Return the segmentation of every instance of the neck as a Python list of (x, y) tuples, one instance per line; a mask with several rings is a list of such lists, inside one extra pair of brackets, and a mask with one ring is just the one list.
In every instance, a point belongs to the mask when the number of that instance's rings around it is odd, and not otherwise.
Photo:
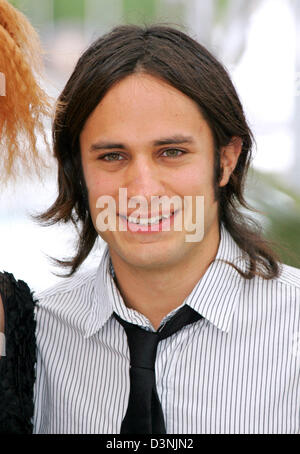
[(134, 309), (148, 318), (155, 330), (158, 328), (163, 318), (169, 313), (181, 305), (186, 297), (188, 296), (214, 259), (217, 253), (219, 242), (219, 230), (212, 231), (210, 237), (202, 240), (202, 246), (197, 253), (190, 256), (171, 267), (148, 270), (131, 265), (121, 260), (115, 255), (113, 251), (110, 251), (112, 261), (116, 275), (117, 285), (127, 307)]

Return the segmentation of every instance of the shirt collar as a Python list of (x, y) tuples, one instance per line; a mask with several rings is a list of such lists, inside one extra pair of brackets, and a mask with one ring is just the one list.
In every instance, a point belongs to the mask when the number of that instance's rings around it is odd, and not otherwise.
[(235, 242), (222, 224), (220, 231), (220, 241), (217, 254), (214, 260), (209, 266), (205, 273), (198, 282), (188, 297), (186, 298), (185, 303), (189, 305), (206, 319), (219, 329), (225, 332), (229, 332), (232, 319), (237, 305), (240, 299), (240, 295), (245, 280), (235, 268), (225, 261), (232, 263), (240, 269), (245, 272), (247, 268), (247, 262), (244, 253)]
[[(229, 331), (235, 308), (238, 302), (244, 279), (234, 268), (224, 261), (231, 262), (244, 271), (246, 270), (246, 261), (243, 252), (238, 246), (223, 225), (221, 225), (220, 234), (220, 241), (216, 257), (189, 295), (182, 304), (187, 304), (202, 315), (206, 319), (219, 329), (225, 332)], [(123, 318), (151, 330), (151, 325), (143, 315), (136, 311), (126, 307), (110, 271), (110, 258), (108, 246), (106, 245), (97, 271), (95, 281), (90, 313), (86, 326), (85, 337), (92, 336), (102, 327), (115, 311)]]

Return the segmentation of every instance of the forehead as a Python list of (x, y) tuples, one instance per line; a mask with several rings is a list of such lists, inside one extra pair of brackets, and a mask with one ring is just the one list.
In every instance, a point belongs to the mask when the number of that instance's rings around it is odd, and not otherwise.
[(167, 103), (171, 100), (178, 105), (192, 107), (196, 108), (196, 104), (187, 96), (182, 92), (170, 84), (166, 81), (145, 73), (137, 73), (128, 76), (115, 84), (106, 94), (99, 104), (103, 107), (109, 105), (109, 104), (121, 101), (125, 102), (125, 108), (128, 104), (132, 108), (134, 105), (139, 106), (142, 100), (146, 104), (148, 103), (153, 106), (160, 107), (167, 107)]
[(89, 117), (82, 132), (92, 134), (99, 132), (106, 134), (130, 135), (131, 131), (134, 135), (142, 134), (153, 138), (157, 134), (165, 134), (174, 133), (174, 127), (177, 133), (183, 132), (193, 134), (197, 133), (206, 123), (196, 103), (186, 95), (165, 81), (144, 73), (139, 73), (128, 76), (117, 83), (109, 90)]

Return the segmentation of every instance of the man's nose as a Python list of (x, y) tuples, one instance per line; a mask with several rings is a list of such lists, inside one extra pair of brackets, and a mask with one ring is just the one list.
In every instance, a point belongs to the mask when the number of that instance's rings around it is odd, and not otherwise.
[(127, 188), (127, 194), (129, 198), (132, 198), (141, 196), (145, 198), (150, 202), (151, 200), (151, 196), (160, 196), (164, 195), (164, 185), (163, 185), (161, 172), (157, 164), (150, 160), (144, 157), (141, 157), (134, 160), (128, 167), (126, 174), (125, 185)]

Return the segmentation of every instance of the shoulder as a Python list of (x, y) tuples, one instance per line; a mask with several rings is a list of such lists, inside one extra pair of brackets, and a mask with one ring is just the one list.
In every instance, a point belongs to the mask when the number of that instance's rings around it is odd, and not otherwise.
[(38, 344), (40, 344), (40, 340), (45, 338), (50, 339), (56, 336), (58, 328), (63, 330), (71, 328), (84, 334), (86, 323), (89, 317), (89, 312), (94, 301), (94, 297), (95, 280), (97, 269), (95, 269), (67, 278), (45, 290), (37, 295), (37, 301), (36, 315), (37, 329), (36, 331)]
[(93, 286), (97, 271), (97, 268), (66, 278), (61, 278), (63, 280), (46, 289), (40, 292), (35, 295), (38, 301), (38, 307), (42, 307), (55, 301), (67, 298), (72, 296), (78, 292), (84, 292), (88, 289), (92, 288)]
[(300, 269), (285, 264), (281, 264), (281, 271), (277, 279), (278, 284), (282, 285), (283, 286), (289, 287), (299, 293), (300, 291)]
[(273, 303), (278, 302), (285, 302), (290, 304), (292, 302), (296, 303), (296, 307), (300, 308), (300, 269), (285, 264), (279, 263), (280, 271), (277, 277), (270, 279), (266, 279), (256, 276), (246, 284), (247, 289), (251, 288), (253, 292), (268, 300), (272, 300)]

